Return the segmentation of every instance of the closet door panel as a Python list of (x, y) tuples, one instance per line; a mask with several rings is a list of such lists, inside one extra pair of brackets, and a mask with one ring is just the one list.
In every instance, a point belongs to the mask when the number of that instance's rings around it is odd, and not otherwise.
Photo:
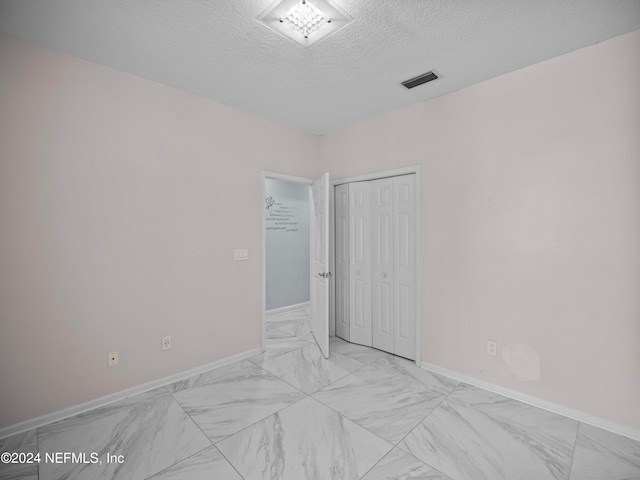
[[(359, 331), (366, 330), (367, 328), (365, 316), (366, 312), (365, 303), (365, 298), (367, 297), (366, 290), (367, 285), (363, 278), (355, 278), (352, 282), (352, 290), (353, 294), (352, 298), (352, 302), (354, 306), (352, 322), (355, 331)], [(356, 343), (363, 343), (362, 339)]]
[(395, 236), (397, 241), (396, 264), (398, 267), (405, 268), (410, 268), (411, 252), (410, 226), (411, 220), (409, 214), (401, 212), (395, 215)]
[(349, 243), (350, 261), (349, 266), (350, 288), (350, 342), (371, 346), (372, 344), (371, 309), (371, 213), (370, 182), (359, 182), (349, 184)]
[(349, 243), (349, 195), (348, 184), (340, 185), (335, 188), (335, 198), (334, 202), (335, 208), (335, 254), (336, 268), (335, 283), (336, 335), (349, 342), (349, 319), (350, 291), (349, 264), (350, 260)]
[(417, 269), (416, 260), (416, 246), (415, 242), (416, 228), (415, 216), (416, 212), (415, 197), (415, 175), (406, 175), (393, 178), (394, 205), (393, 221), (394, 261), (394, 354), (411, 359), (415, 359), (416, 353), (416, 273)]
[(394, 343), (394, 257), (393, 220), (393, 182), (391, 178), (371, 181), (372, 236), (371, 240), (372, 252), (372, 284), (373, 300), (372, 309), (373, 347), (393, 353)]
[(413, 320), (410, 315), (411, 311), (410, 307), (411, 293), (411, 286), (404, 284), (395, 285), (395, 298), (397, 299), (395, 312), (394, 313), (397, 320), (396, 337), (401, 342), (405, 342), (411, 340), (411, 333), (412, 329), (411, 324)]

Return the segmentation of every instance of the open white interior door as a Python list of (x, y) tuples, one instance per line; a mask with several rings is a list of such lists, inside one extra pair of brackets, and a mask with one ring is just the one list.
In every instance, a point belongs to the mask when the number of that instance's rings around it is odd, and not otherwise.
[(311, 264), (311, 330), (325, 358), (329, 358), (329, 278), (331, 274), (329, 270), (329, 174), (326, 173), (311, 186), (311, 207), (312, 211), (311, 232), (311, 249), (312, 255)]

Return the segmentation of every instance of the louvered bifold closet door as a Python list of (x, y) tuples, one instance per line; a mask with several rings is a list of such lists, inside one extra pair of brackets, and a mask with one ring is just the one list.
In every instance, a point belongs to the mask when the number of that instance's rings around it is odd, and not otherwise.
[(335, 287), (336, 335), (346, 341), (350, 341), (350, 333), (349, 329), (350, 315), (350, 273), (349, 265), (350, 261), (349, 242), (349, 184), (344, 184), (335, 187), (335, 195), (334, 199), (335, 207), (335, 260), (336, 264)]
[(372, 333), (373, 347), (389, 352), (394, 353), (394, 246), (393, 223), (393, 178), (385, 178), (371, 182), (372, 240)]
[(415, 175), (405, 175), (393, 178), (393, 232), (394, 254), (394, 354), (411, 359), (416, 359), (416, 274), (417, 270), (416, 259), (416, 196)]

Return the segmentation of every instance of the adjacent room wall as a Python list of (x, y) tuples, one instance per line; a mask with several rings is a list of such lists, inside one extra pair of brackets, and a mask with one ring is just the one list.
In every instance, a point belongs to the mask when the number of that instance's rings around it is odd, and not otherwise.
[[(349, 126), (322, 137), (322, 158), (334, 178), (422, 164), (422, 359), (431, 364), (630, 427), (640, 427), (640, 153), (640, 32), (635, 32), (485, 82), (463, 90)], [(487, 339), (498, 343), (498, 357), (487, 356)]]
[[(3, 35), (0, 45), (0, 428), (260, 347), (261, 343), (261, 261), (262, 169), (307, 177), (317, 177), (321, 170), (317, 162), (318, 138), (274, 121)], [(233, 248), (249, 248), (249, 261), (233, 262)], [(119, 350), (120, 365), (107, 367), (107, 352)], [(161, 352), (161, 336), (173, 337), (173, 350)]]
[(266, 307), (267, 311), (303, 303), (310, 301), (310, 274), (309, 185), (274, 179), (265, 179), (265, 196), (266, 220), (265, 243)]

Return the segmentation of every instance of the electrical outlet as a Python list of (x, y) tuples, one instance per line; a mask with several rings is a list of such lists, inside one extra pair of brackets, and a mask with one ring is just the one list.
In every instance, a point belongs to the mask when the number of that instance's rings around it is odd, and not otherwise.
[(119, 362), (118, 351), (108, 352), (108, 366), (114, 366), (118, 364)]
[(164, 336), (166, 337), (162, 337), (162, 350), (168, 350), (172, 348), (172, 340), (171, 336)]
[(489, 355), (496, 356), (497, 354), (497, 343), (494, 341), (487, 341), (487, 354)]

